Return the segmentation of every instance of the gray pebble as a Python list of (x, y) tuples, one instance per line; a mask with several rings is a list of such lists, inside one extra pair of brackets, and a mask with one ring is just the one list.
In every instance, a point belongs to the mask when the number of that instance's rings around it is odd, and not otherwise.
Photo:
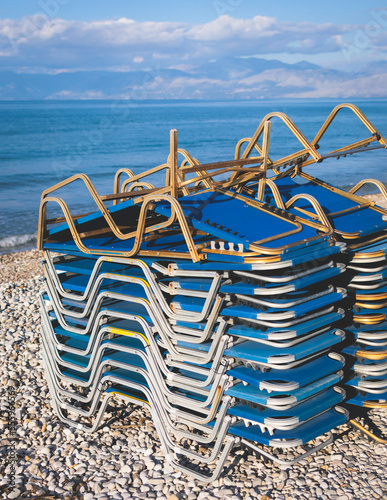
[(11, 499), (17, 499), (19, 498), (21, 494), (21, 490), (17, 488), (13, 489), (8, 495), (8, 498)]
[(229, 496), (233, 495), (233, 490), (225, 488), (224, 488), (222, 489), (221, 489), (215, 494), (217, 498), (222, 498), (226, 496), (226, 495)]
[(124, 474), (129, 473), (129, 475), (132, 471), (132, 468), (128, 465), (124, 465), (120, 470), (121, 473)]
[(155, 485), (164, 484), (164, 482), (165, 482), (163, 478), (152, 478), (150, 479), (149, 479), (148, 483), (152, 485)]
[(123, 477), (119, 477), (115, 479), (116, 483), (117, 483), (122, 486), (125, 486), (128, 482), (128, 478)]

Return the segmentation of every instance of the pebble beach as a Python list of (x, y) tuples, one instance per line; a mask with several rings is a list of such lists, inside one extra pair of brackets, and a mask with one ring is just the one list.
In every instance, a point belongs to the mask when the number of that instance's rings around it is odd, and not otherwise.
[[(0, 255), (0, 478), (0, 498), (19, 499), (27, 498), (42, 499), (124, 500), (139, 499), (180, 500), (277, 500), (320, 499), (352, 500), (387, 499), (387, 445), (371, 441), (347, 424), (335, 429), (333, 443), (290, 468), (264, 461), (261, 457), (244, 448), (235, 448), (228, 460), (221, 478), (207, 485), (177, 472), (167, 463), (149, 413), (145, 410), (119, 404), (107, 413), (101, 427), (92, 434), (68, 427), (60, 421), (52, 409), (41, 360), (40, 347), (40, 318), (37, 296), (43, 288), (41, 267), (42, 253), (36, 250)], [(368, 419), (359, 419), (360, 423), (368, 425), (379, 435), (387, 437), (387, 423), (385, 410), (370, 410)], [(12, 438), (10, 434), (11, 422), (18, 438)]]

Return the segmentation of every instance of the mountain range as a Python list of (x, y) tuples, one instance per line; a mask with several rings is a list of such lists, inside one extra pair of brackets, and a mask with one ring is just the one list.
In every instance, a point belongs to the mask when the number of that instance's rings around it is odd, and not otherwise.
[(129, 71), (65, 71), (54, 74), (0, 71), (0, 100), (99, 99), (256, 99), (279, 98), (387, 98), (387, 62), (373, 62), (357, 71), (348, 72), (336, 69), (329, 69), (303, 61), (293, 64), (289, 64), (275, 60), (260, 59), (252, 57), (248, 58), (225, 57), (199, 66), (183, 65), (172, 68), (146, 68)]

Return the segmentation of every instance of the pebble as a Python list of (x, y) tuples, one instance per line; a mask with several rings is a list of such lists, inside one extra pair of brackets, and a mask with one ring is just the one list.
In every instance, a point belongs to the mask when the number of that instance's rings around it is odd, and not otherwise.
[(11, 499), (17, 499), (19, 498), (21, 494), (21, 490), (17, 488), (12, 491), (12, 492), (8, 494), (8, 498)]
[(226, 496), (226, 495), (228, 496), (233, 495), (233, 490), (225, 488), (220, 490), (215, 494), (217, 496), (215, 497), (222, 498)]
[[(386, 447), (378, 443), (368, 443), (365, 437), (345, 426), (341, 427), (333, 444), (292, 467), (267, 463), (243, 448), (236, 448), (226, 465), (226, 473), (215, 482), (204, 484), (175, 470), (166, 460), (149, 414), (145, 409), (130, 407), (131, 413), (126, 422), (130, 427), (118, 429), (107, 425), (90, 434), (74, 427), (70, 428), (61, 422), (53, 411), (41, 362), (39, 312), (37, 305), (37, 296), (43, 285), (37, 277), (41, 272), (39, 261), (43, 257), (38, 251), (0, 256), (1, 281), (0, 288), (0, 384), (18, 389), (15, 413), (20, 438), (15, 444), (18, 454), (16, 485), (4, 498), (15, 499), (26, 497), (44, 497), (73, 498), (75, 490), (83, 500), (134, 500), (155, 498), (159, 500), (232, 500), (330, 500), (381, 499), (387, 494), (387, 458)], [(382, 410), (372, 410), (371, 415), (381, 434), (387, 435), (387, 424)], [(0, 457), (4, 457), (9, 444), (6, 426), (0, 421)], [(0, 486), (8, 485), (10, 475), (7, 468), (0, 477)], [(0, 408), (8, 409), (8, 401), (4, 391), (0, 396)], [(288, 459), (287, 451), (277, 455), (282, 459)]]

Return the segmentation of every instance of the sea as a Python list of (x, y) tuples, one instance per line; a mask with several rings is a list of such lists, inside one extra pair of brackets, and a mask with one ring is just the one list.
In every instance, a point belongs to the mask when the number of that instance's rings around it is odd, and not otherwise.
[[(202, 163), (233, 159), (238, 139), (252, 136), (262, 119), (269, 113), (276, 111), (287, 114), (308, 140), (312, 140), (333, 108), (342, 101), (330, 100), (193, 101), (163, 100), (159, 101), (0, 101), (0, 254), (35, 248), (38, 225), (38, 216), (41, 193), (46, 189), (77, 173), (87, 174), (101, 195), (112, 194), (115, 172), (121, 168), (128, 168), (136, 174), (166, 162), (169, 151), (170, 129), (178, 129), (178, 145)], [(349, 189), (363, 178), (375, 178), (387, 184), (387, 151), (382, 149), (338, 159), (334, 158), (308, 167), (307, 172), (341, 188)], [(340, 112), (320, 142), (320, 154), (368, 137), (370, 133), (352, 112), (346, 109)], [(280, 118), (273, 118), (269, 156), (274, 160), (301, 149), (301, 146)], [(56, 193), (66, 202), (72, 214), (89, 212), (93, 210), (92, 200), (81, 180)], [(351, 102), (359, 107), (382, 135), (387, 138), (387, 100), (356, 100)], [(162, 185), (165, 180), (159, 172), (152, 180), (153, 185)], [(59, 205), (49, 207), (49, 216), (61, 215)]]

